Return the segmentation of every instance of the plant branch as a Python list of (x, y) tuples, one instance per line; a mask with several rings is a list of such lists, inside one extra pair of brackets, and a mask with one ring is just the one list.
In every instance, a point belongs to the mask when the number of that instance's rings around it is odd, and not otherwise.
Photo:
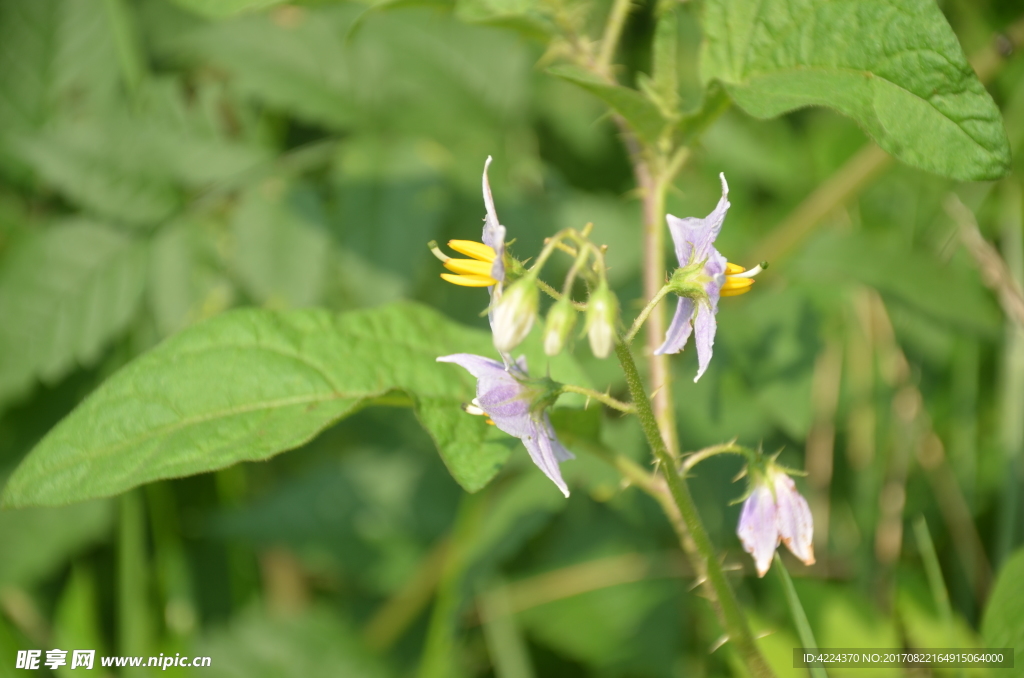
[(699, 516), (696, 506), (685, 482), (676, 471), (673, 458), (659, 431), (656, 419), (628, 345), (620, 342), (616, 349), (642, 428), (667, 484), (669, 492), (696, 547), (697, 556), (693, 563), (696, 571), (704, 576), (709, 587), (714, 594), (713, 602), (720, 621), (752, 675), (758, 678), (774, 677), (774, 673), (756, 645), (742, 610), (719, 562), (715, 550)]
[(607, 21), (601, 42), (599, 55), (595, 67), (601, 74), (611, 77), (611, 63), (631, 7), (632, 0), (615, 0)]
[(664, 285), (647, 304), (634, 321), (630, 329), (623, 338), (623, 341), (628, 344), (633, 340), (653, 310), (667, 294), (671, 291), (669, 285)]
[(575, 393), (587, 396), (623, 413), (632, 414), (636, 411), (633, 405), (620, 401), (609, 395), (592, 389), (571, 384), (564, 384), (560, 387), (562, 392), (571, 393)]

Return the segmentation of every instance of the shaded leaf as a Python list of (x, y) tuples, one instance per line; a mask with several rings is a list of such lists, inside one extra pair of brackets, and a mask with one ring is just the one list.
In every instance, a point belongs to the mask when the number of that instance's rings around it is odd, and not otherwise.
[(592, 93), (625, 118), (640, 137), (648, 143), (656, 143), (664, 129), (666, 122), (656, 104), (637, 91), (618, 85), (610, 84), (577, 66), (563, 65), (547, 69), (548, 73), (573, 83)]
[(856, 280), (875, 287), (916, 307), (938, 320), (988, 336), (995, 336), (1001, 326), (1000, 312), (974, 271), (950, 264), (942, 265), (927, 254), (887, 246), (863, 234), (853, 234), (845, 237), (822, 237), (809, 246), (797, 269), (799, 274), (813, 284), (823, 280)]
[(174, 0), (178, 5), (202, 15), (213, 18), (221, 18), (248, 11), (258, 10), (280, 4), (286, 0)]
[(303, 219), (291, 209), (287, 203), (283, 181), (269, 181), (245, 194), (234, 214), (232, 225), (236, 248), (234, 260), (240, 279), (248, 292), (258, 301), (278, 307), (304, 307), (316, 304), (322, 297), (332, 245), (327, 233)]
[(123, 331), (133, 316), (140, 300), (145, 273), (146, 255), (142, 245), (130, 237), (90, 221), (72, 221), (29, 235), (10, 252), (0, 273), (0, 315), (4, 320), (0, 327), (0, 397), (23, 391), (36, 377), (50, 382), (61, 377), (78, 364), (91, 365), (108, 342)]
[(49, 508), (31, 508), (14, 511), (0, 511), (0, 543), (4, 543), (4, 556), (0, 561), (0, 586), (29, 586), (52, 574), (63, 566), (67, 559), (86, 547), (104, 538), (110, 533), (113, 523), (113, 507), (109, 501), (92, 501), (71, 507)]
[(736, 103), (751, 115), (767, 119), (804, 106), (827, 106), (855, 119), (882, 148), (909, 164), (938, 174), (964, 180), (996, 179), (1009, 171), (1009, 147), (998, 109), (970, 67), (951, 28), (933, 0), (861, 0), (837, 3), (826, 0), (788, 0), (777, 2), (711, 0), (706, 4), (703, 19), (705, 38), (700, 62), (703, 80), (720, 80)]
[(391, 674), (386, 667), (363, 647), (356, 632), (328, 609), (312, 609), (298, 616), (282, 618), (268, 618), (252, 610), (237, 616), (227, 628), (211, 634), (199, 642), (195, 654), (214, 658), (210, 666), (203, 669), (209, 676), (227, 678), (301, 678), (322, 675), (357, 676), (368, 678), (382, 678)]

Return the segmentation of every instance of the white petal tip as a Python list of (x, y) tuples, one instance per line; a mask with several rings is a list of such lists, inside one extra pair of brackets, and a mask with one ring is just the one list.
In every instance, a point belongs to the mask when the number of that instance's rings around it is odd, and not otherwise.
[(724, 175), (724, 172), (720, 172), (720, 179), (724, 196), (728, 196), (729, 189), (728, 184)]

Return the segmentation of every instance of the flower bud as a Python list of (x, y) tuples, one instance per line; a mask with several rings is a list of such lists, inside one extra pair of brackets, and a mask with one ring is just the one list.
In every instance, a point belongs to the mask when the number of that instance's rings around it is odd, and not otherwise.
[(587, 304), (586, 321), (586, 329), (593, 354), (599, 358), (605, 358), (610, 354), (616, 344), (616, 329), (618, 317), (618, 300), (610, 290), (606, 282), (602, 281), (597, 288), (590, 296)]
[(576, 321), (576, 313), (571, 301), (568, 297), (565, 297), (553, 304), (548, 313), (546, 320), (544, 332), (544, 351), (549, 356), (557, 355), (563, 349), (566, 340)]
[(494, 345), (500, 352), (507, 353), (517, 346), (527, 336), (537, 316), (539, 301), (539, 292), (533, 276), (528, 275), (511, 284), (504, 292), (495, 307), (492, 319), (492, 328)]

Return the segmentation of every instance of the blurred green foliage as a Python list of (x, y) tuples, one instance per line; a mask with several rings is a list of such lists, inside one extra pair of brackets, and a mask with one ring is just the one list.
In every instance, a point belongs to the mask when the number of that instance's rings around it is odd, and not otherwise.
[[(774, 263), (750, 295), (722, 301), (715, 361), (697, 385), (692, 350), (673, 358), (680, 439), (687, 451), (729, 439), (782, 452), (782, 461), (810, 473), (802, 485), (815, 513), (818, 566), (792, 568), (795, 587), (821, 647), (1024, 646), (1020, 588), (1024, 521), (1024, 331), (1005, 315), (941, 206), (952, 191), (972, 210), (1018, 282), (1023, 279), (1024, 59), (1001, 56), (998, 32), (1021, 23), (1019, 2), (947, 0), (938, 5), (987, 82), (1009, 134), (1011, 174), (997, 182), (963, 184), (883, 160), (863, 181), (842, 183), (870, 136), (909, 163), (960, 178), (994, 177), (1007, 161), (993, 144), (928, 138), (928, 161), (894, 147), (867, 120), (810, 107), (768, 121), (749, 118), (820, 102), (804, 97), (766, 111), (745, 103), (744, 90), (768, 85), (721, 62), (705, 62), (740, 105), (706, 126), (722, 106), (721, 92), (702, 92), (700, 12), (726, 3), (682, 4), (666, 20), (652, 1), (633, 9), (617, 59), (628, 87), (594, 83), (553, 61), (544, 43), (558, 28), (542, 3), (493, 0), (284, 3), (242, 0), (0, 0), (0, 475), (6, 479), (49, 430), (71, 429), (87, 411), (96, 436), (123, 434), (100, 396), (68, 415), (126, 363), (137, 373), (158, 361), (170, 335), (241, 306), (254, 318), (322, 318), (310, 306), (370, 319), (401, 298), (440, 310), (418, 310), (469, 344), (486, 344), (483, 293), (442, 284), (426, 241), (476, 237), (481, 222), (480, 169), (493, 154), (491, 184), (515, 251), (527, 256), (554, 230), (593, 221), (627, 318), (640, 307), (640, 212), (627, 156), (601, 99), (649, 132), (700, 139), (669, 197), (669, 213), (704, 216), (719, 197), (718, 171), (729, 177), (732, 205), (719, 249), (741, 264), (770, 252)], [(472, 432), (494, 459), (510, 459), (487, 488), (469, 496), (451, 478), (431, 438), (403, 402), (373, 403), (395, 386), (354, 395), (351, 416), (310, 439), (336, 416), (286, 434), (297, 450), (266, 461), (152, 483), (121, 497), (56, 508), (5, 509), (0, 517), (0, 676), (15, 675), (16, 650), (90, 647), (102, 654), (211, 655), (211, 676), (739, 676), (715, 618), (689, 587), (692, 577), (661, 510), (602, 461), (613, 452), (648, 458), (634, 420), (589, 409), (555, 410), (554, 419), (577, 460), (563, 467), (573, 494), (565, 501), (511, 441), (454, 408), (472, 393), (471, 382), (425, 355), (424, 378), (446, 400), (435, 416)], [(777, 579), (756, 580), (735, 537), (738, 463), (718, 458), (701, 466), (691, 486), (716, 545), (737, 568), (733, 581), (778, 675), (804, 675), (790, 666), (798, 635)], [(84, 466), (35, 502), (99, 496), (179, 473), (166, 449), (118, 488)], [(555, 367), (624, 398), (625, 386), (613, 361), (596, 361), (585, 351)], [(368, 371), (396, 351), (399, 330), (376, 334), (364, 355), (323, 354), (330, 371)], [(270, 384), (258, 360), (245, 370), (249, 381), (218, 384), (237, 398), (253, 397)], [(929, 579), (929, 557), (910, 525), (924, 515), (943, 580)], [(916, 1), (924, 41), (941, 19), (930, 2)], [(760, 47), (790, 66), (801, 54), (762, 41)], [(805, 215), (808, 196), (829, 206), (813, 220)], [(225, 440), (247, 429), (212, 425)], [(497, 465), (485, 467), (469, 486), (482, 486)], [(850, 116), (867, 105), (851, 88)], [(144, 375), (160, 393), (167, 375)], [(546, 365), (533, 345), (531, 367)], [(945, 55), (961, 59), (946, 35)]]

